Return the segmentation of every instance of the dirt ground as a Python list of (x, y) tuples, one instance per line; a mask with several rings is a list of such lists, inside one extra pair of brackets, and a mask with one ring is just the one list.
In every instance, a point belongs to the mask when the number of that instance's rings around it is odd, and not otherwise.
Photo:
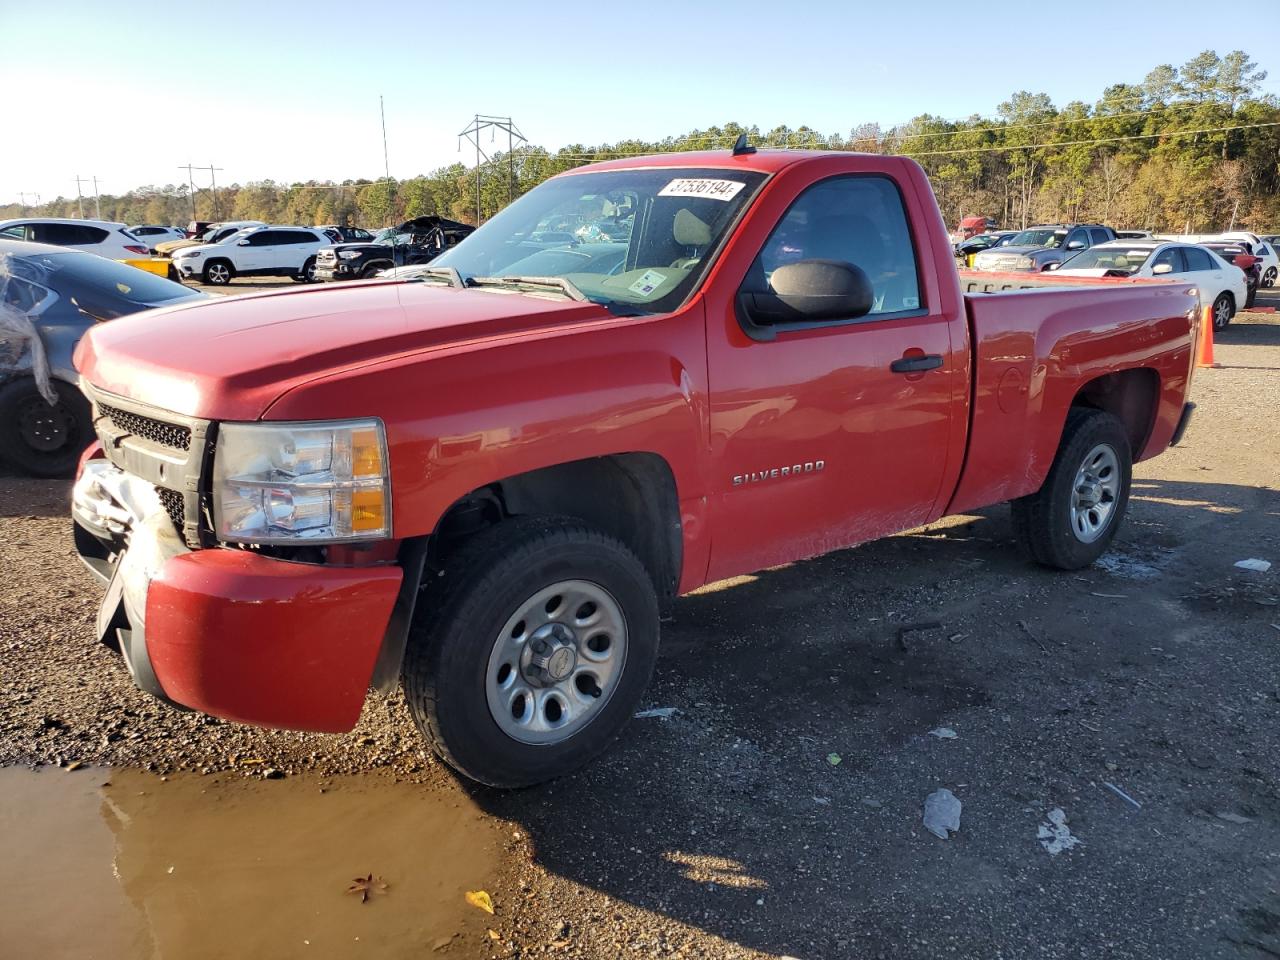
[[(1280, 328), (1280, 314), (1240, 316), (1217, 342), (1218, 369), (1199, 371), (1192, 391), (1199, 410), (1181, 447), (1137, 467), (1129, 518), (1105, 561), (1074, 576), (1035, 568), (1017, 558), (1005, 507), (957, 518), (872, 544), (707, 588), (677, 602), (648, 701), (675, 714), (633, 721), (613, 750), (582, 773), (540, 788), (504, 794), (460, 782), (423, 751), (401, 698), (371, 699), (355, 732), (334, 737), (254, 730), (174, 711), (136, 691), (116, 657), (91, 637), (99, 591), (71, 551), (66, 484), (0, 476), (0, 763), (24, 779), (0, 778), (0, 809), (31, 811), (0, 824), (50, 839), (18, 846), (0, 867), (0, 939), (33, 956), (50, 922), (75, 931), (91, 921), (84, 900), (51, 898), (58, 916), (38, 914), (29, 893), (80, 875), (69, 846), (111, 886), (106, 859), (128, 895), (119, 908), (147, 916), (165, 956), (195, 956), (215, 942), (230, 956), (330, 956), (842, 958), (1280, 958)], [(232, 804), (253, 822), (228, 821), (237, 833), (293, 822), (292, 798), (356, 790), (370, 800), (326, 819), (300, 807), (297, 821), (331, 857), (322, 867), (270, 845), (273, 872), (251, 869), (252, 849), (224, 879), (217, 900), (162, 898), (171, 849), (189, 850), (183, 829), (146, 827), (160, 817), (110, 798), (127, 785), (128, 794), (171, 799), (162, 820), (200, 836), (212, 808)], [(239, 910), (301, 910), (307, 878), (324, 870), (327, 942), (250, 940)], [(447, 810), (476, 852), (394, 856), (377, 827), (391, 823), (408, 844)], [(924, 798), (945, 786), (963, 803), (959, 832), (942, 841), (921, 825)], [(413, 925), (401, 906), (428, 874), (449, 908)], [(213, 910), (213, 927), (160, 927), (165, 902), (175, 911)], [(345, 894), (344, 884), (371, 870), (390, 884), (367, 904)], [(85, 928), (83, 941), (63, 937), (60, 956), (115, 956)], [(492, 894), (492, 917), (462, 899), (474, 884)], [(1234, 567), (1248, 557), (1272, 562), (1265, 574)], [(216, 844), (193, 848), (206, 860), (221, 856)]]

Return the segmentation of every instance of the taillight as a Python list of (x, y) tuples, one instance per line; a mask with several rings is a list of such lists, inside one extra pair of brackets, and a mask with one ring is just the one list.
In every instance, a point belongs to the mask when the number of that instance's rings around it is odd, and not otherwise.
[(143, 255), (148, 255), (150, 251), (146, 246), (128, 244), (123, 248), (132, 253)]

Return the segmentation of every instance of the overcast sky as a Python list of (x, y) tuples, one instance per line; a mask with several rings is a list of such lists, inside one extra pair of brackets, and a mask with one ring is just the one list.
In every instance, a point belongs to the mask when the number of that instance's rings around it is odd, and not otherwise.
[[(1207, 47), (1221, 54), (1243, 46), (1264, 68), (1280, 72), (1280, 44), (1256, 4), (1233, 8), (1192, 0), (1108, 7), (1097, 3), (903, 2), (613, 2), (333, 2), (284, 3), (270, 0), (151, 5), (0, 0), (0, 88), (5, 91), (6, 146), (0, 153), (0, 202), (75, 195), (74, 176), (98, 176), (104, 193), (186, 180), (179, 164), (216, 164), (218, 183), (374, 177), (384, 168), (378, 97), (385, 96), (391, 174), (405, 178), (459, 160), (458, 135), (475, 112), (511, 115), (532, 142), (553, 149), (566, 144), (611, 142), (630, 136), (654, 139), (729, 121), (768, 128), (781, 123), (843, 133), (862, 121), (891, 125), (925, 112), (948, 117), (988, 114), (1015, 89), (1048, 92), (1056, 103), (1094, 99), (1112, 82), (1138, 82), (1157, 62), (1180, 64)], [(1241, 10), (1247, 12), (1259, 31), (1242, 30)], [(208, 186), (208, 171), (197, 174), (197, 186)], [(1279, 73), (1264, 86), (1280, 90)]]

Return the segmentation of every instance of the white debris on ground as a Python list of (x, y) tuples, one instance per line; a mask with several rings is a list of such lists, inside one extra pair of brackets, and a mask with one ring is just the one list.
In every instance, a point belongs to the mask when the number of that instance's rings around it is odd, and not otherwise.
[(1061, 808), (1054, 808), (1047, 815), (1047, 823), (1041, 824), (1038, 829), (1038, 839), (1046, 851), (1052, 856), (1069, 849), (1083, 842), (1077, 837), (1072, 835), (1067, 825), (1067, 816)]
[(1235, 567), (1251, 571), (1263, 573), (1268, 572), (1272, 564), (1268, 561), (1255, 558), (1251, 558), (1238, 561), (1234, 564)]
[(653, 718), (664, 719), (668, 719), (680, 712), (676, 707), (658, 707), (642, 710), (634, 714), (634, 719), (648, 719)]
[(1138, 581), (1146, 581), (1158, 579), (1163, 573), (1161, 567), (1171, 558), (1171, 554), (1141, 558), (1114, 548), (1094, 561), (1094, 566), (1116, 577)]
[(962, 804), (948, 788), (941, 788), (925, 798), (923, 820), (925, 828), (941, 839), (949, 839), (950, 833), (959, 832)]
[(930, 735), (940, 739), (956, 739), (958, 735), (954, 729), (947, 727), (939, 727), (929, 731)]

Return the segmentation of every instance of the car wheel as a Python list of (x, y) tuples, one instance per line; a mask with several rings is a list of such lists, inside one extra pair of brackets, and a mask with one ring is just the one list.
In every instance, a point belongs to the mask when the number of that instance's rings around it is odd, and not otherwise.
[(588, 763), (613, 741), (633, 714), (652, 673), (658, 646), (658, 603), (650, 576), (635, 555), (622, 543), (573, 519), (516, 518), (489, 528), (465, 543), (429, 580), (428, 591), (439, 593), (432, 604), (421, 603), (411, 630), (404, 671), (406, 697), (417, 726), (437, 754), (462, 774), (485, 784), (505, 788), (525, 786), (564, 775)]
[(225, 285), (229, 284), (234, 275), (234, 269), (229, 262), (222, 260), (213, 260), (206, 264), (202, 273), (202, 282), (207, 285)]
[(0, 388), (0, 456), (13, 466), (30, 475), (46, 478), (68, 477), (73, 475), (81, 454), (93, 438), (90, 405), (77, 388), (64, 382), (54, 382), (58, 402), (52, 405), (38, 392), (34, 379), (25, 376)]
[(368, 279), (375, 278), (380, 271), (387, 268), (390, 265), (375, 263), (369, 265), (363, 269), (359, 275), (361, 279)]
[(1126, 510), (1130, 489), (1132, 462), (1128, 437), (1122, 422), (1112, 414), (1092, 408), (1076, 407), (1070, 409), (1056, 458), (1040, 490), (1012, 502), (1013, 526), (1020, 550), (1031, 560), (1046, 566), (1072, 571), (1089, 565), (1105, 552), (1118, 530)]
[(1234, 315), (1235, 311), (1234, 299), (1230, 293), (1223, 292), (1214, 302), (1212, 307), (1213, 327), (1215, 331), (1221, 331), (1227, 327)]
[(1274, 266), (1269, 268), (1268, 268), (1263, 277), (1262, 284), (1265, 287), (1269, 288), (1274, 286), (1277, 280), (1278, 268)]
[(298, 282), (312, 283), (316, 281), (316, 260), (313, 256), (306, 261), (301, 272), (294, 277), (294, 280)]

